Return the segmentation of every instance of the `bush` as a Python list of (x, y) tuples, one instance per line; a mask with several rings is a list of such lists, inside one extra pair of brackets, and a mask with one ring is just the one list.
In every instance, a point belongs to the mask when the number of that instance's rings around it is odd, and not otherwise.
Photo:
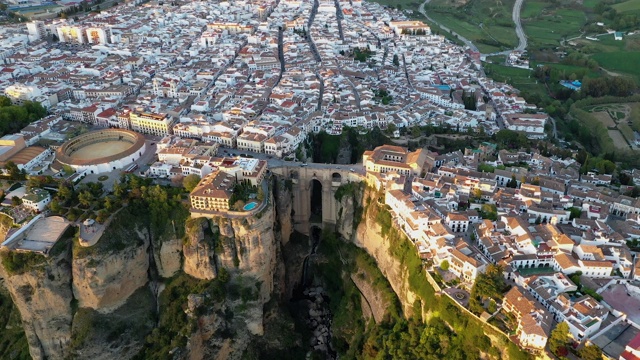
[(450, 266), (448, 260), (443, 260), (440, 265), (440, 268), (444, 271), (448, 271)]
[(46, 256), (32, 252), (3, 251), (0, 255), (5, 270), (11, 275), (18, 275), (30, 271), (46, 262)]

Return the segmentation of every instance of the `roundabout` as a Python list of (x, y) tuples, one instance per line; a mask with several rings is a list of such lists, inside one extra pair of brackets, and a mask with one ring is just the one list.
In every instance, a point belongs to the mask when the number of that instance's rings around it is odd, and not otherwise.
[(142, 156), (146, 149), (146, 142), (142, 135), (132, 131), (120, 129), (103, 129), (86, 133), (78, 136), (66, 142), (56, 150), (56, 160), (63, 165), (67, 165), (73, 168), (78, 172), (85, 171), (92, 174), (98, 174), (124, 168), (129, 165)]

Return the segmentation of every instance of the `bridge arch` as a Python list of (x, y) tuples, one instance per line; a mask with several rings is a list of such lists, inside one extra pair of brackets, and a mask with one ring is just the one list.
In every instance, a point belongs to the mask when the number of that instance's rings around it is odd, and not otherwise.
[(309, 219), (310, 223), (322, 223), (323, 219), (323, 187), (322, 182), (318, 179), (314, 177), (309, 181), (310, 195), (310, 212)]
[(364, 181), (364, 177), (360, 172), (352, 171), (343, 165), (329, 166), (325, 164), (315, 164), (311, 163), (307, 166), (302, 166), (298, 164), (275, 166), (271, 169), (274, 173), (291, 182), (292, 206), (292, 217), (294, 228), (300, 232), (309, 235), (312, 226), (334, 226), (339, 218), (338, 214), (340, 205), (335, 196), (335, 192), (339, 186), (351, 182)]

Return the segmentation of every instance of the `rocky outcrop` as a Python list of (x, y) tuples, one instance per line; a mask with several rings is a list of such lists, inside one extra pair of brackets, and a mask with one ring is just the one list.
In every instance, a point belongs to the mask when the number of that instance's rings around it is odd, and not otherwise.
[(365, 271), (359, 271), (350, 275), (351, 280), (352, 280), (361, 293), (362, 297), (362, 304), (363, 314), (369, 313), (374, 319), (376, 323), (380, 323), (388, 311), (390, 305), (388, 300), (384, 298), (384, 295), (372, 285), (372, 279), (369, 279)]
[[(217, 274), (217, 269), (214, 257), (214, 234), (209, 220), (205, 218), (189, 219), (186, 225), (186, 232), (187, 240), (183, 247), (184, 262), (183, 271), (197, 279), (208, 280), (214, 279)], [(208, 233), (205, 238), (205, 231)]]
[(342, 191), (339, 190), (336, 194), (341, 193), (337, 203), (337, 216), (336, 231), (342, 235), (346, 239), (352, 239), (356, 232), (357, 227), (361, 220), (362, 214), (362, 210), (364, 206), (362, 202), (364, 189), (364, 182), (358, 183), (350, 183), (343, 186), (348, 190)]
[(346, 239), (351, 239), (355, 232), (354, 222), (355, 212), (355, 201), (354, 197), (350, 196), (343, 196), (341, 200), (338, 203), (338, 220), (336, 226), (338, 232)]
[(276, 179), (274, 182), (274, 198), (276, 202), (276, 221), (275, 225), (281, 237), (281, 244), (285, 246), (288, 242), (293, 231), (292, 210), (293, 210), (292, 193), (285, 180)]
[(274, 272), (276, 271), (276, 248), (277, 244), (274, 232), (275, 211), (272, 198), (266, 208), (254, 216), (250, 217), (223, 219), (225, 218), (216, 218), (219, 228), (223, 250), (215, 254), (219, 265), (226, 268), (232, 272), (240, 273), (244, 276), (249, 276), (257, 280), (260, 284), (260, 299), (265, 302), (269, 300), (273, 287)]
[[(277, 256), (280, 244), (276, 239), (274, 226), (275, 216), (274, 199), (270, 198), (269, 203), (265, 208), (253, 216), (227, 217), (219, 217), (191, 219), (187, 222), (187, 240), (183, 248), (185, 273), (199, 279), (210, 280), (217, 276), (219, 269), (224, 268), (233, 274), (252, 279), (252, 286), (258, 289), (258, 303), (263, 304), (270, 300), (273, 291), (274, 277), (277, 271)], [(262, 306), (255, 306), (246, 312), (245, 324), (251, 333), (257, 335), (262, 335), (263, 329), (263, 321)]]
[[(413, 306), (418, 297), (409, 287), (407, 268), (397, 259), (391, 255), (390, 242), (381, 236), (381, 231), (380, 227), (376, 222), (371, 212), (376, 205), (376, 193), (368, 189), (364, 191), (363, 204), (369, 203), (368, 212), (364, 214), (355, 234), (351, 239), (358, 246), (366, 250), (368, 254), (374, 258), (381, 272), (387, 279), (400, 301), (404, 313), (409, 317), (413, 312)], [(341, 234), (347, 238), (345, 234)]]
[(38, 266), (18, 274), (10, 274), (5, 271), (4, 267), (0, 265), (0, 276), (5, 279), (5, 284), (9, 291), (14, 302), (20, 313), (31, 356), (35, 359), (61, 359), (67, 356), (67, 345), (71, 338), (72, 312), (71, 304), (73, 297), (71, 286), (71, 268), (69, 260), (70, 255), (67, 249), (61, 254), (48, 258)]
[(156, 254), (156, 263), (159, 275), (164, 278), (169, 278), (176, 274), (180, 269), (182, 265), (181, 261), (182, 256), (183, 244), (181, 239), (174, 239), (167, 241), (161, 243), (158, 256)]
[(139, 288), (145, 285), (148, 280), (149, 258), (147, 251), (149, 245), (148, 240), (144, 240), (142, 246), (130, 246), (122, 250), (106, 253), (99, 253), (82, 257), (74, 256), (72, 264), (73, 270), (73, 293), (78, 302), (79, 307), (85, 307), (94, 309), (102, 313), (108, 313), (124, 304), (131, 294)]

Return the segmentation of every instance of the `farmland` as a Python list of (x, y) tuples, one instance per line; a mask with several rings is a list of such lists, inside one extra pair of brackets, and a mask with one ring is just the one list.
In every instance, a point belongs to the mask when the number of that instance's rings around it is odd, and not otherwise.
[(612, 139), (613, 143), (616, 148), (624, 150), (629, 148), (629, 145), (628, 145), (620, 131), (616, 130), (607, 130), (608, 136)]
[(506, 66), (497, 64), (485, 63), (484, 67), (486, 74), (497, 81), (508, 82), (520, 90), (532, 94), (537, 94), (544, 98), (547, 94), (544, 84), (540, 83), (535, 79), (531, 70), (524, 69)]
[(561, 39), (574, 37), (580, 35), (580, 30), (586, 21), (584, 13), (575, 9), (559, 9), (549, 3), (537, 1), (525, 2), (525, 10), (522, 14), (523, 24), (525, 32), (531, 42), (532, 47), (549, 46), (559, 46)]
[(457, 6), (452, 6), (451, 2), (443, 0), (434, 0), (425, 7), (430, 16), (436, 21), (474, 42), (481, 52), (490, 53), (514, 47), (517, 43), (514, 26), (510, 14), (515, 0), (493, 1), (472, 0)]
[(639, 11), (640, 9), (640, 0), (628, 0), (630, 1), (621, 2), (616, 4), (612, 6), (617, 12), (624, 12)]
[[(627, 149), (631, 146), (634, 149), (635, 137), (634, 131), (630, 125), (634, 120), (634, 111), (640, 110), (640, 103), (612, 103), (606, 104), (588, 106), (582, 109), (586, 111), (597, 121), (607, 128), (607, 133), (611, 139), (614, 146), (619, 149)], [(583, 116), (581, 120), (586, 121), (588, 116)]]
[(625, 73), (633, 76), (637, 79), (640, 78), (640, 56), (640, 52), (633, 52), (617, 51), (619, 52), (599, 53), (593, 54), (592, 58), (596, 60), (604, 68), (611, 71)]

